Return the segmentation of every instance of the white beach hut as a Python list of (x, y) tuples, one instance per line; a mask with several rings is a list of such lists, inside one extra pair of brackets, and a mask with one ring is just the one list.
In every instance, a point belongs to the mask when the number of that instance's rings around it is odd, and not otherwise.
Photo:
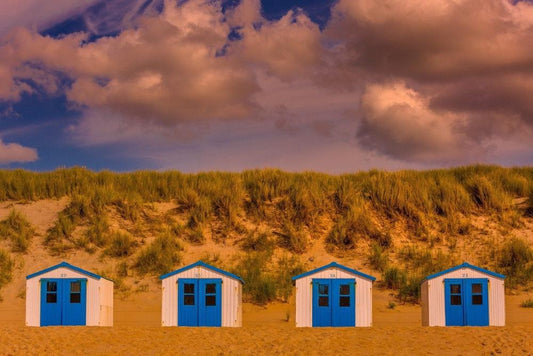
[(26, 326), (55, 326), (64, 325), (113, 326), (113, 282), (93, 273), (67, 263), (63, 262), (56, 265), (26, 276)]
[(372, 288), (374, 277), (334, 262), (294, 277), (296, 288), (296, 327), (367, 327), (372, 325)]
[(429, 276), (421, 283), (422, 326), (505, 326), (505, 301), (504, 280), (506, 276), (466, 263), (457, 266)]
[(237, 327), (242, 326), (242, 279), (235, 275), (200, 261), (161, 276), (162, 284), (162, 326), (188, 326)]

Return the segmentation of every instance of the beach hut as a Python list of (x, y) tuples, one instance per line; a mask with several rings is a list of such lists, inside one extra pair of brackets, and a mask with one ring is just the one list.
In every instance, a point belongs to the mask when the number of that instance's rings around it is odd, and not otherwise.
[(376, 278), (334, 262), (321, 267), (293, 277), (296, 285), (296, 327), (367, 327), (372, 325), (372, 285)]
[(98, 275), (67, 263), (63, 262), (56, 265), (26, 276), (26, 326), (55, 326), (64, 325), (113, 326), (113, 282)]
[(505, 306), (504, 283), (505, 276), (467, 263), (456, 266), (425, 278), (421, 285), (422, 324), (426, 326), (505, 326)]
[(242, 287), (243, 281), (240, 277), (200, 261), (161, 276), (162, 284), (162, 326), (186, 326), (237, 327), (242, 326)]

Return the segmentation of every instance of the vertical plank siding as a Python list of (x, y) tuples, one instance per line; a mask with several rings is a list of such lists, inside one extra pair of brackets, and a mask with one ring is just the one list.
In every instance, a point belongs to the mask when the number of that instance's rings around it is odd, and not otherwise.
[(100, 315), (99, 326), (113, 326), (113, 316), (114, 294), (113, 296), (114, 288), (114, 282), (102, 278), (99, 282), (100, 282)]

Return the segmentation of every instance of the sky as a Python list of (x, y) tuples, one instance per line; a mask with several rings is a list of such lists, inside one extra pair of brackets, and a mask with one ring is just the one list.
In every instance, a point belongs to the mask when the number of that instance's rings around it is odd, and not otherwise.
[(0, 167), (46, 171), (61, 167), (82, 166), (95, 170), (128, 171), (146, 169), (192, 172), (216, 170), (233, 171), (261, 168), (278, 168), (289, 171), (317, 171), (337, 174), (372, 169), (427, 169), (479, 163), (509, 166), (533, 165), (533, 1), (499, 0), (223, 0), (3, 0), (0, 4)]

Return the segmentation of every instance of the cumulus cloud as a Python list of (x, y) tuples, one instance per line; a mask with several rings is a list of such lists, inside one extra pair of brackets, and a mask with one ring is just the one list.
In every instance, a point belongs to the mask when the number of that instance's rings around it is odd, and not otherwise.
[[(506, 0), (438, 0), (427, 2), (391, 0), (380, 1), (364, 0), (357, 1), (339, 0), (333, 11), (333, 17), (326, 33), (331, 41), (338, 41), (335, 56), (336, 70), (328, 74), (335, 79), (329, 85), (346, 86), (360, 78), (369, 85), (362, 99), (363, 120), (359, 137), (365, 137), (365, 143), (392, 156), (416, 160), (438, 150), (445, 160), (458, 154), (453, 137), (462, 137), (458, 142), (467, 142), (480, 152), (489, 147), (488, 140), (499, 138), (511, 140), (526, 129), (533, 127), (533, 52), (525, 43), (533, 43), (533, 4), (525, 2), (513, 3)], [(386, 86), (368, 84), (392, 81), (408, 82), (411, 88), (416, 87), (416, 93), (398, 85)], [(384, 107), (375, 104), (386, 100), (392, 100)], [(402, 123), (411, 125), (408, 130)], [(404, 103), (399, 106), (398, 97)]]
[[(59, 39), (53, 39), (22, 29), (13, 33), (2, 50), (5, 54), (2, 63), (10, 63), (16, 89), (1, 91), (12, 96), (28, 89), (23, 79), (36, 77), (24, 74), (22, 69), (33, 63), (53, 71), (65, 73), (73, 80), (73, 84), (66, 92), (68, 99), (75, 103), (93, 108), (103, 108), (132, 118), (170, 124), (187, 120), (240, 118), (249, 114), (254, 107), (249, 97), (258, 89), (253, 75), (236, 56), (217, 56), (217, 52), (225, 45), (228, 27), (222, 20), (222, 14), (216, 5), (199, 1), (190, 1), (178, 7), (170, 5), (160, 18), (145, 18), (138, 29), (125, 30), (117, 37), (103, 38), (93, 43), (84, 44), (84, 35), (76, 34)], [(45, 89), (50, 90), (49, 85), (44, 85)]]
[(6, 164), (16, 162), (30, 162), (34, 161), (38, 159), (37, 151), (33, 148), (25, 147), (19, 144), (15, 143), (3, 143), (0, 138), (0, 164)]
[(346, 44), (345, 58), (348, 65), (356, 64), (380, 73), (397, 76), (401, 75), (423, 80), (447, 81), (466, 76), (514, 71), (530, 71), (533, 60), (533, 52), (524, 44), (533, 42), (533, 6), (527, 3), (512, 4), (505, 0), (439, 0), (423, 2), (414, 1), (390, 0), (381, 1), (363, 0), (359, 1), (341, 0), (334, 9), (334, 18), (329, 29), (332, 36), (343, 39)]
[[(138, 19), (138, 27), (122, 31), (119, 36), (102, 38), (92, 43), (86, 43), (87, 35), (78, 33), (55, 39), (24, 29), (15, 30), (5, 39), (0, 56), (0, 99), (17, 100), (23, 92), (33, 92), (36, 86), (48, 93), (56, 93), (60, 85), (55, 74), (67, 75), (72, 81), (72, 85), (63, 90), (72, 103), (93, 109), (106, 110), (124, 117), (167, 126), (188, 121), (222, 119), (238, 119), (252, 116), (258, 109), (251, 97), (260, 90), (256, 78), (256, 70), (266, 70), (284, 78), (293, 76), (312, 64), (317, 63), (320, 52), (320, 31), (304, 14), (290, 12), (278, 22), (270, 22), (262, 19), (257, 2), (246, 0), (226, 18), (222, 11), (220, 3), (191, 0), (178, 5), (168, 0), (161, 15)], [(230, 45), (227, 37), (235, 26), (242, 28), (244, 40)]]
[(322, 48), (321, 39), (322, 35), (317, 24), (313, 23), (302, 11), (288, 11), (286, 15), (277, 21), (267, 21), (260, 16), (261, 6), (260, 0), (243, 0), (231, 15), (232, 24), (240, 29), (239, 32), (244, 38), (236, 44), (242, 55), (248, 62), (265, 66), (268, 71), (278, 77), (285, 79), (305, 77), (315, 67), (321, 64)]
[(435, 112), (428, 107), (428, 100), (415, 91), (406, 87), (405, 83), (398, 82), (381, 85), (375, 84), (368, 86), (362, 97), (361, 106), (363, 117), (358, 133), (363, 145), (392, 157), (396, 157), (408, 160), (428, 161), (433, 160), (443, 161), (457, 159), (465, 150), (464, 137), (458, 131), (462, 119), (456, 115), (444, 112)]

